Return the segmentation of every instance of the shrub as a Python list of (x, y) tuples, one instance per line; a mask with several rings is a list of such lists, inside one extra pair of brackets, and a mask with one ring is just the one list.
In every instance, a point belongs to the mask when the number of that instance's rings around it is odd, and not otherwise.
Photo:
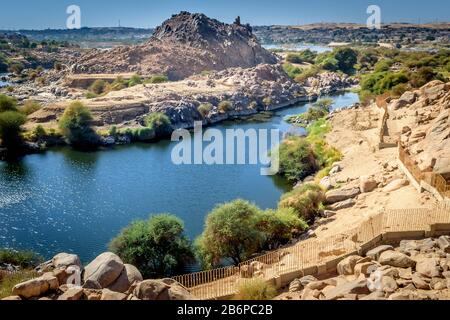
[(256, 278), (252, 279), (245, 280), (239, 285), (238, 290), (236, 297), (237, 300), (256, 301), (261, 301), (270, 300), (274, 298), (277, 294), (277, 292), (275, 288), (262, 278)]
[(11, 111), (17, 111), (17, 102), (14, 98), (4, 95), (0, 94), (0, 112)]
[(271, 97), (267, 97), (263, 99), (263, 103), (265, 106), (269, 106), (272, 105), (273, 102)]
[(144, 83), (149, 84), (153, 84), (164, 83), (169, 81), (168, 77), (164, 75), (154, 75), (145, 81)]
[(330, 110), (331, 107), (334, 101), (331, 99), (321, 99), (315, 103), (304, 113), (300, 115), (300, 118), (306, 121), (306, 122), (310, 122), (318, 120), (324, 117), (329, 114)]
[(113, 137), (116, 137), (118, 134), (118, 130), (116, 126), (112, 126), (110, 129), (108, 134)]
[(374, 69), (375, 72), (384, 72), (389, 71), (394, 62), (390, 59), (383, 59), (376, 63)]
[(154, 134), (158, 137), (164, 137), (170, 135), (172, 132), (172, 127), (171, 122), (168, 116), (162, 113), (158, 112), (154, 113), (152, 113), (146, 117), (144, 121), (146, 126), (154, 131)]
[(26, 122), (26, 117), (22, 114), (16, 111), (8, 111), (0, 113), (0, 138), (2, 141), (2, 145), (10, 151), (19, 149), (22, 145), (22, 139), (21, 135), (22, 127)]
[(219, 112), (221, 113), (225, 113), (231, 110), (232, 108), (232, 103), (229, 101), (223, 101), (219, 103), (218, 108)]
[(88, 99), (93, 99), (98, 97), (99, 95), (95, 93), (91, 92), (86, 92), (85, 94), (85, 98)]
[(128, 82), (128, 86), (131, 87), (141, 84), (142, 84), (142, 80), (141, 76), (140, 76), (136, 74), (137, 75), (133, 75)]
[(354, 67), (357, 62), (357, 52), (354, 50), (350, 48), (339, 48), (333, 52), (334, 54), (334, 58), (337, 60), (338, 64), (338, 70), (340, 70), (347, 74), (352, 74), (354, 71)]
[(20, 75), (24, 69), (24, 65), (22, 63), (18, 62), (11, 62), (9, 66), (9, 71), (17, 75)]
[(258, 230), (256, 226), (256, 219), (260, 211), (257, 207), (244, 200), (238, 200), (217, 206), (206, 218), (205, 228), (201, 236), (197, 239), (196, 244), (197, 255), (205, 268), (208, 268), (219, 265), (225, 259), (231, 259), (236, 265), (247, 259), (261, 248), (264, 241), (264, 233)]
[(256, 224), (257, 229), (263, 232), (265, 236), (265, 248), (272, 249), (287, 243), (302, 231), (307, 229), (308, 227), (307, 223), (297, 215), (295, 211), (291, 208), (282, 208), (277, 210), (270, 210), (262, 211), (257, 215)]
[(322, 190), (320, 186), (312, 183), (308, 183), (303, 185), (284, 195), (282, 197), (279, 204), (279, 208), (285, 208), (292, 209), (296, 212), (298, 216), (307, 221), (312, 221), (317, 214), (320, 205), (324, 199), (324, 195)]
[(283, 66), (284, 71), (287, 73), (290, 78), (294, 79), (300, 75), (302, 74), (303, 70), (300, 68), (293, 65), (289, 63), (284, 63)]
[(208, 103), (204, 104), (201, 104), (197, 109), (199, 113), (200, 113), (203, 118), (206, 118), (209, 114), (211, 111), (213, 107), (212, 104)]
[(63, 69), (63, 65), (59, 62), (55, 62), (54, 67), (55, 70), (57, 71), (61, 71)]
[(298, 137), (290, 137), (281, 143), (278, 150), (280, 167), (279, 173), (284, 176), (290, 181), (299, 181), (303, 179), (314, 172), (316, 166), (313, 151), (310, 144), (305, 139)]
[(39, 103), (33, 100), (27, 100), (24, 104), (20, 109), (21, 112), (26, 115), (30, 115), (37, 111), (41, 109), (42, 107)]
[(47, 134), (45, 130), (42, 125), (37, 125), (39, 126), (36, 126), (32, 133), (33, 137), (37, 140), (39, 140), (45, 137)]
[(184, 234), (184, 226), (182, 221), (178, 218), (172, 215), (166, 214), (161, 214), (152, 217), (146, 221), (136, 221), (122, 231), (110, 244), (110, 249), (120, 257), (124, 262), (136, 266), (142, 273), (145, 278), (153, 278), (173, 276), (187, 265), (194, 261), (194, 256), (189, 242)]
[(286, 57), (286, 61), (287, 61), (291, 63), (300, 64), (305, 62), (310, 63), (314, 63), (315, 58), (316, 60), (317, 55), (316, 53), (308, 49), (304, 50), (297, 53), (289, 53)]
[(94, 145), (98, 142), (98, 137), (92, 127), (93, 118), (89, 109), (80, 102), (76, 101), (70, 104), (66, 109), (63, 115), (59, 121), (59, 126), (65, 139), (72, 145), (76, 147), (86, 147)]
[(100, 95), (106, 92), (109, 85), (106, 81), (98, 79), (99, 80), (95, 80), (93, 84), (89, 87), (89, 91), (97, 95)]
[(18, 251), (6, 249), (0, 249), (0, 264), (9, 264), (20, 267), (22, 269), (28, 269), (36, 267), (43, 262), (44, 262), (44, 258), (34, 252), (30, 251)]
[(124, 89), (129, 86), (128, 85), (127, 82), (122, 78), (124, 77), (118, 76), (110, 86), (111, 90), (116, 91), (118, 91)]
[(133, 138), (135, 141), (139, 141), (144, 142), (153, 140), (155, 137), (155, 132), (153, 129), (146, 127), (142, 127), (144, 128), (139, 128), (134, 130), (133, 133)]

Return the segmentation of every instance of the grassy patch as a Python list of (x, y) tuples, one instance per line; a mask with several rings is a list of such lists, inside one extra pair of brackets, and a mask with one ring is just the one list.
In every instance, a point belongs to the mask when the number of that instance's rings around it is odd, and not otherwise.
[(247, 280), (241, 283), (238, 288), (238, 293), (235, 298), (236, 300), (259, 301), (270, 300), (274, 298), (277, 294), (275, 287), (269, 284), (263, 279), (259, 278), (254, 278), (256, 279)]
[(39, 276), (36, 272), (32, 271), (22, 271), (12, 274), (6, 274), (2, 276), (1, 272), (0, 275), (0, 299), (7, 297), (12, 295), (12, 290), (14, 286), (20, 283), (30, 280)]

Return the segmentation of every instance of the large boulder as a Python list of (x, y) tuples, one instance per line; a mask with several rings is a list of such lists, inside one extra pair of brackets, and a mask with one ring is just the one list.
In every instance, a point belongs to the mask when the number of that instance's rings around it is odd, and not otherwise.
[(89, 264), (85, 268), (84, 277), (84, 281), (87, 282), (89, 281), (94, 283), (98, 283), (102, 288), (106, 288), (114, 283), (118, 279), (122, 272), (125, 267), (121, 259), (115, 254), (110, 252), (107, 252), (102, 254), (97, 257)]
[(60, 296), (59, 295), (58, 300), (73, 301), (77, 301), (82, 299), (84, 292), (83, 288), (79, 287), (72, 287), (70, 288)]
[(371, 294), (367, 286), (368, 283), (367, 280), (361, 277), (359, 279), (341, 284), (333, 289), (328, 290), (326, 294), (326, 300), (335, 300), (340, 299), (353, 294), (360, 295)]
[(103, 289), (102, 291), (101, 300), (112, 301), (122, 301), (127, 299), (127, 295), (123, 293), (112, 291), (108, 289)]
[(109, 290), (116, 292), (124, 293), (128, 291), (131, 286), (135, 283), (143, 281), (143, 278), (141, 274), (137, 268), (132, 265), (128, 264), (125, 264), (121, 274), (120, 275), (115, 282), (108, 287)]
[(378, 260), (378, 262), (382, 265), (386, 265), (399, 268), (405, 268), (414, 267), (417, 263), (406, 255), (400, 252), (389, 250), (391, 251), (386, 251), (381, 254)]
[(58, 289), (59, 285), (57, 278), (50, 273), (47, 273), (42, 276), (38, 278), (32, 279), (14, 286), (12, 291), (13, 295), (21, 297), (27, 299), (34, 297), (39, 297), (45, 294), (50, 291), (55, 291)]
[(367, 193), (371, 192), (377, 188), (378, 187), (378, 183), (373, 177), (367, 176), (363, 176), (361, 177), (360, 178), (360, 187), (361, 193)]
[(353, 199), (348, 199), (346, 200), (341, 202), (335, 203), (329, 206), (329, 209), (333, 211), (337, 211), (350, 208), (356, 205), (356, 201)]
[(346, 258), (337, 264), (337, 271), (339, 275), (352, 275), (354, 274), (354, 270), (357, 263), (359, 261), (363, 258), (362, 257), (355, 255)]
[(405, 179), (398, 179), (391, 182), (386, 186), (383, 189), (384, 192), (392, 192), (400, 189), (408, 185), (409, 185), (409, 181)]
[(52, 263), (55, 268), (66, 268), (70, 266), (76, 266), (80, 268), (82, 267), (80, 259), (77, 255), (73, 254), (63, 253), (59, 253), (61, 254), (58, 254), (52, 258)]
[(450, 237), (446, 236), (441, 236), (437, 241), (438, 246), (439, 244), (440, 249), (446, 253), (450, 253)]
[(425, 258), (419, 260), (416, 265), (416, 269), (417, 273), (429, 278), (440, 277), (442, 272), (442, 270), (439, 264), (439, 260), (435, 258)]
[(332, 204), (344, 201), (349, 199), (353, 199), (354, 198), (360, 194), (360, 189), (358, 188), (353, 188), (349, 189), (344, 189), (328, 191), (325, 196), (325, 200), (327, 204)]
[(146, 280), (139, 283), (136, 287), (133, 293), (134, 296), (141, 300), (182, 300), (180, 301), (188, 300), (192, 300), (192, 297), (188, 290), (176, 281), (169, 279), (164, 279), (162, 280)]
[(371, 250), (366, 253), (366, 256), (369, 257), (374, 260), (378, 260), (381, 254), (386, 251), (394, 250), (394, 248), (392, 246), (388, 245), (382, 245)]

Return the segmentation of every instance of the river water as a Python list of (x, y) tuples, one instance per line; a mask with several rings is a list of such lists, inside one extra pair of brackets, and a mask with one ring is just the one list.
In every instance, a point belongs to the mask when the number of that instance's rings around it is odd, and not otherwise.
[[(66, 147), (53, 149), (43, 154), (30, 155), (14, 163), (0, 162), (0, 247), (35, 250), (48, 258), (59, 252), (73, 252), (78, 254), (84, 262), (88, 262), (97, 255), (106, 250), (109, 242), (120, 230), (136, 219), (144, 219), (155, 213), (172, 213), (184, 220), (187, 234), (192, 240), (202, 232), (206, 214), (218, 204), (240, 198), (253, 202), (262, 208), (276, 208), (280, 196), (291, 188), (282, 178), (260, 176), (260, 165), (177, 166), (171, 163), (172, 141), (163, 141), (155, 144), (136, 144), (95, 152), (78, 152)], [(222, 131), (230, 128), (255, 129), (279, 128), (286, 133), (292, 127), (283, 120), (287, 115), (294, 115), (305, 111), (309, 105), (304, 103), (278, 111), (266, 122), (227, 122), (214, 127)], [(334, 96), (336, 108), (348, 106), (358, 101), (358, 96), (352, 92)]]

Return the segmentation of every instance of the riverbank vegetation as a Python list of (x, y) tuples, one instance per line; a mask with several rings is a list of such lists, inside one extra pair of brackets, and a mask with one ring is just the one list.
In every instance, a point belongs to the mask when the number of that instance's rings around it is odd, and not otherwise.
[(137, 74), (134, 74), (130, 79), (126, 80), (121, 76), (119, 76), (111, 83), (107, 81), (99, 79), (93, 82), (89, 87), (85, 95), (86, 99), (91, 99), (108, 94), (110, 92), (115, 91), (119, 91), (123, 89), (136, 86), (142, 84), (157, 84), (166, 82), (170, 81), (166, 75), (154, 75), (147, 78), (144, 78)]
[(190, 242), (184, 234), (184, 225), (182, 221), (175, 216), (167, 214), (162, 214), (151, 217), (148, 221), (136, 221), (122, 231), (110, 244), (110, 249), (115, 253), (121, 257), (124, 262), (134, 265), (138, 268), (145, 278), (155, 278), (172, 276), (178, 272), (182, 271), (185, 266), (194, 262), (194, 254)]
[(59, 121), (59, 127), (64, 138), (66, 139), (67, 143), (77, 148), (81, 148), (92, 147), (98, 144), (99, 138), (92, 126), (93, 118), (89, 109), (84, 106), (81, 102), (75, 101), (70, 104), (66, 109), (63, 115)]

